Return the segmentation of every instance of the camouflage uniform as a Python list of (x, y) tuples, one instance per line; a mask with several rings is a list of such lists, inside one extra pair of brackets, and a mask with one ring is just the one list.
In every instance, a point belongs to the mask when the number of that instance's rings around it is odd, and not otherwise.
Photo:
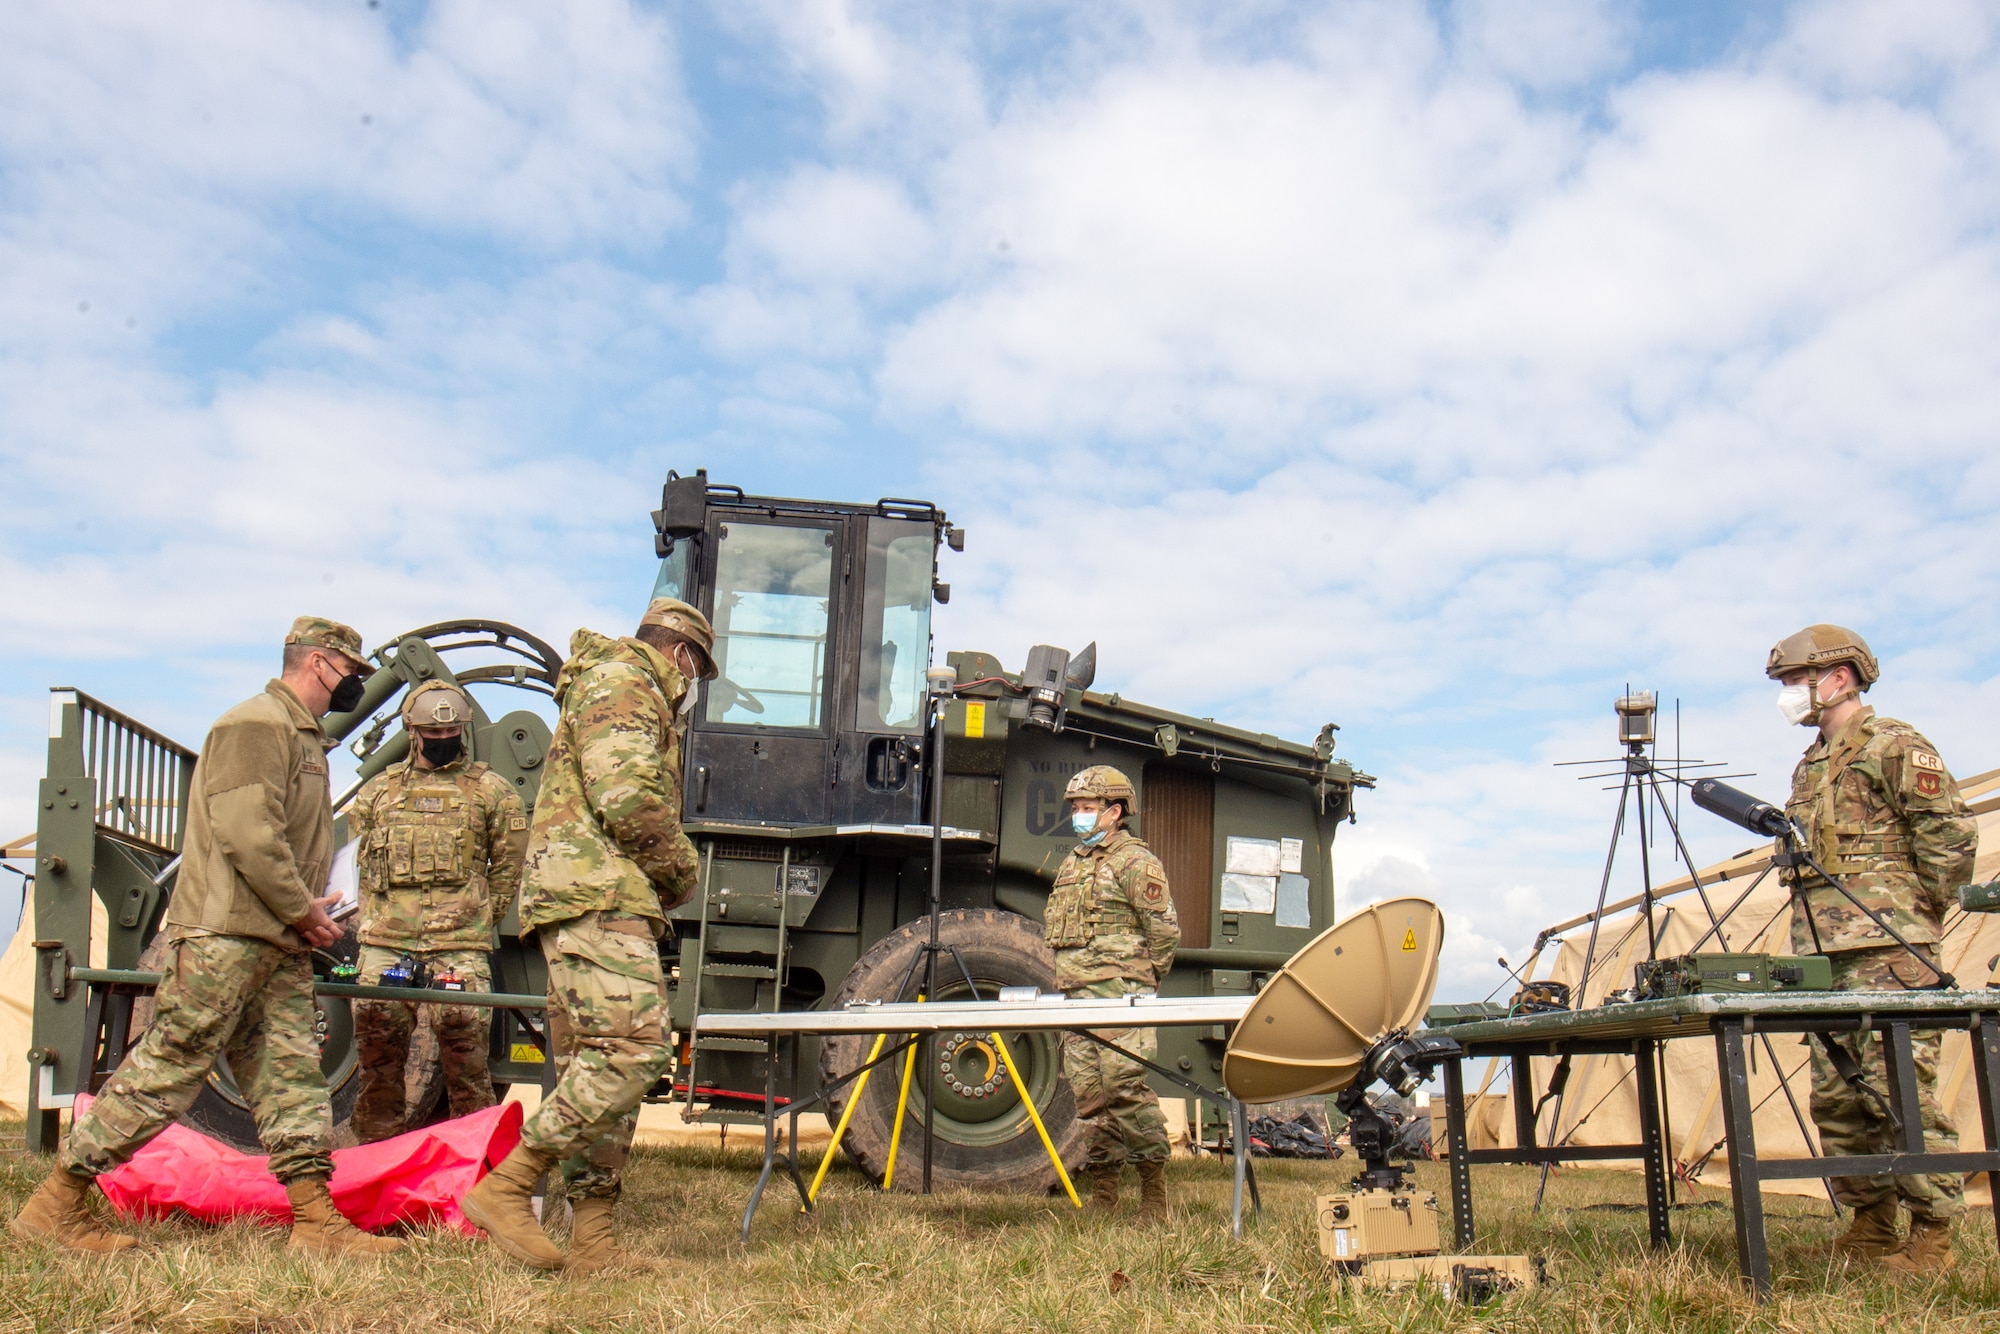
[(320, 1062), (310, 957), (244, 937), (186, 933), (170, 945), (151, 1023), (86, 1114), (78, 1118), (62, 1153), (61, 1165), (78, 1176), (94, 1176), (116, 1168), (186, 1112), (199, 1093), (219, 1054), (226, 1054), (234, 1080), (252, 1109), (272, 1174), (284, 1182), (331, 1173), (331, 1114)]
[[(75, 1176), (94, 1177), (124, 1162), (187, 1110), (222, 1054), (253, 1112), (273, 1176), (289, 1184), (331, 1174), (331, 1113), (320, 1057), (310, 957), (292, 924), (306, 917), (328, 881), (334, 851), (326, 736), (318, 720), (283, 681), (272, 680), (261, 694), (227, 711), (208, 732), (192, 775), (182, 863), (163, 921), (169, 948), (151, 1022), (87, 1112), (77, 1118), (58, 1163)], [(360, 636), (349, 627), (323, 618), (301, 617), (284, 642), (328, 648), (362, 664)]]
[[(1154, 989), (1169, 969), (1181, 936), (1163, 865), (1142, 840), (1119, 828), (1098, 845), (1078, 844), (1060, 866), (1044, 913), (1044, 936), (1055, 955), (1057, 988), (1072, 998), (1121, 996)], [(1166, 1159), (1170, 1151), (1158, 1097), (1146, 1082), (1145, 1067), (1079, 1034), (1063, 1035), (1063, 1066), (1089, 1137), (1088, 1164), (1091, 1169)], [(1157, 1055), (1157, 1031), (1150, 1028), (1102, 1030), (1098, 1036), (1150, 1061)]]
[[(427, 963), (434, 977), (450, 967), (464, 977), (467, 990), (491, 990), (489, 947), (517, 892), (528, 837), (525, 807), (512, 785), (486, 765), (461, 757), (444, 766), (425, 770), (409, 759), (389, 769), (362, 788), (350, 816), (350, 831), (357, 841), (361, 907), (359, 981), (374, 986), (405, 952)], [(352, 1119), (356, 1135), (365, 1144), (403, 1130), (405, 1065), (418, 1007), (400, 1002), (360, 1001), (353, 1008), (362, 1082)], [(424, 1006), (437, 1038), (451, 1115), (459, 1117), (492, 1105), (495, 1096), (487, 1066), (492, 1012), (482, 1006)]]
[(676, 709), (689, 685), (667, 656), (634, 637), (616, 640), (580, 629), (555, 687), (560, 713), (544, 767), (524, 876), (520, 915), (523, 931), (537, 930), (549, 970), (548, 1020), (560, 1081), (523, 1128), (523, 1147), (560, 1157), (571, 1195), (616, 1197), (641, 1099), (668, 1067), (672, 1053), (666, 1034), (666, 982), (658, 942), (666, 932), (665, 914), (690, 898), (696, 885), (697, 855), (681, 827), (680, 734)]
[[(1863, 707), (1833, 739), (1816, 739), (1795, 770), (1787, 812), (1805, 831), (1813, 858), (1913, 944), (1934, 958), (1944, 914), (1972, 873), (1978, 828), (1935, 748), (1913, 728)], [(1792, 947), (1798, 953), (1824, 952), (1832, 958), (1835, 989), (1898, 991), (1934, 985), (1937, 977), (1813, 870), (1807, 865), (1785, 871), (1810, 913), (1793, 912)], [(1845, 1155), (1895, 1152), (1888, 1121), (1876, 1103), (1846, 1085), (1815, 1041), (1811, 1106), (1824, 1153)], [(1836, 1198), (1860, 1209), (1900, 1195), (1915, 1218), (1948, 1221), (1962, 1210), (1962, 1177), (1944, 1174), (1835, 1179)], [(1956, 1149), (1956, 1129), (1936, 1099), (1936, 1073), (1941, 1034), (1935, 1031), (1912, 1035), (1927, 1146), (1937, 1152)], [(1873, 1033), (1836, 1037), (1876, 1088), (1888, 1089), (1882, 1041)]]

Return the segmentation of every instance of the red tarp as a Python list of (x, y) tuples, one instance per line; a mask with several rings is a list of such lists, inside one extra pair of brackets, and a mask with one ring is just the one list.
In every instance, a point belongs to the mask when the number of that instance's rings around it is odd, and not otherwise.
[[(358, 1227), (371, 1231), (401, 1223), (449, 1227), (468, 1234), (477, 1232), (458, 1210), (457, 1200), (517, 1144), (524, 1115), (518, 1102), (505, 1104), (367, 1145), (335, 1150), (330, 1190), (338, 1209)], [(158, 1218), (179, 1211), (201, 1221), (218, 1224), (242, 1216), (274, 1225), (290, 1226), (291, 1214), (284, 1188), (267, 1170), (267, 1157), (246, 1154), (181, 1124), (174, 1124), (118, 1169), (97, 1178), (99, 1186), (120, 1215), (130, 1218)], [(90, 1099), (79, 1094), (75, 1110), (81, 1115)]]

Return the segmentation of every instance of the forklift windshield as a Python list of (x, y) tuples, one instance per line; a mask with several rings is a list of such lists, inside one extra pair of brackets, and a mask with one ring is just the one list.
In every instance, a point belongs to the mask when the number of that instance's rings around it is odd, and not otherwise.
[(836, 534), (828, 527), (736, 521), (719, 525), (714, 605), (715, 659), (720, 675), (708, 686), (705, 715), (708, 722), (794, 728), (821, 728)]

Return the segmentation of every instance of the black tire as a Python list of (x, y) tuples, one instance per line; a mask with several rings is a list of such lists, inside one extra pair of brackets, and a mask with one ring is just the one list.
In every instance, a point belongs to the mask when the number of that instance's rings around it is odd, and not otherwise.
[[(347, 999), (320, 997), (316, 1003), (320, 1036), (322, 1073), (327, 1080), (332, 1110), (334, 1147), (356, 1144), (350, 1121), (359, 1088), (359, 1069), (350, 1008)], [(226, 1058), (221, 1058), (206, 1078), (203, 1088), (181, 1122), (246, 1153), (263, 1152), (252, 1113), (228, 1069)], [(357, 919), (349, 917), (343, 939), (325, 952), (338, 960), (351, 962), (358, 956)], [(137, 965), (141, 970), (157, 970), (164, 965), (165, 940), (162, 934), (144, 951)], [(152, 1002), (148, 995), (134, 1005), (130, 1040), (135, 1044), (151, 1018)]]
[[(934, 1186), (1000, 1192), (1046, 1192), (1057, 1188), (1056, 1173), (1014, 1086), (985, 1033), (939, 1034), (938, 1104), (932, 1169)], [(981, 909), (948, 911), (939, 917), (939, 943), (954, 946), (984, 998), (992, 999), (1000, 986), (1034, 986), (1043, 992), (1054, 990), (1054, 964), (1038, 923), (1014, 913)], [(1059, 1034), (1044, 1031), (1003, 1034), (1049, 1134), (1070, 1172), (1082, 1162), (1086, 1147), (1071, 1091), (1061, 1074)], [(842, 1144), (845, 1153), (878, 1183), (886, 1169), (903, 1065), (900, 1057), (879, 1065), (863, 1090)], [(857, 962), (825, 1007), (836, 1008), (855, 1000), (893, 1000), (929, 938), (927, 916), (884, 937)], [(926, 1074), (921, 1054), (915, 1068), (893, 1185), (896, 1190), (916, 1191), (921, 1187)], [(819, 1072), (824, 1081), (866, 1062), (873, 1035), (839, 1035), (822, 1040)], [(939, 1000), (969, 1000), (964, 980), (948, 952), (939, 957)], [(836, 1122), (853, 1090), (850, 1083), (828, 1109)], [(905, 999), (913, 999), (923, 980), (921, 964)]]

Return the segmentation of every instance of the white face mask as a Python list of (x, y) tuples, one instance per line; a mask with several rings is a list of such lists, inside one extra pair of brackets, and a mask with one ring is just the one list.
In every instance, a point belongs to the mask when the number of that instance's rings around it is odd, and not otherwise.
[(1812, 697), (1812, 686), (1803, 684), (1785, 686), (1780, 690), (1776, 703), (1779, 711), (1787, 723), (1793, 725), (1805, 725), (1817, 710)]
[(691, 714), (696, 706), (698, 693), (696, 684), (691, 678), (686, 681), (683, 695), (677, 707), (677, 713), (684, 717)]

